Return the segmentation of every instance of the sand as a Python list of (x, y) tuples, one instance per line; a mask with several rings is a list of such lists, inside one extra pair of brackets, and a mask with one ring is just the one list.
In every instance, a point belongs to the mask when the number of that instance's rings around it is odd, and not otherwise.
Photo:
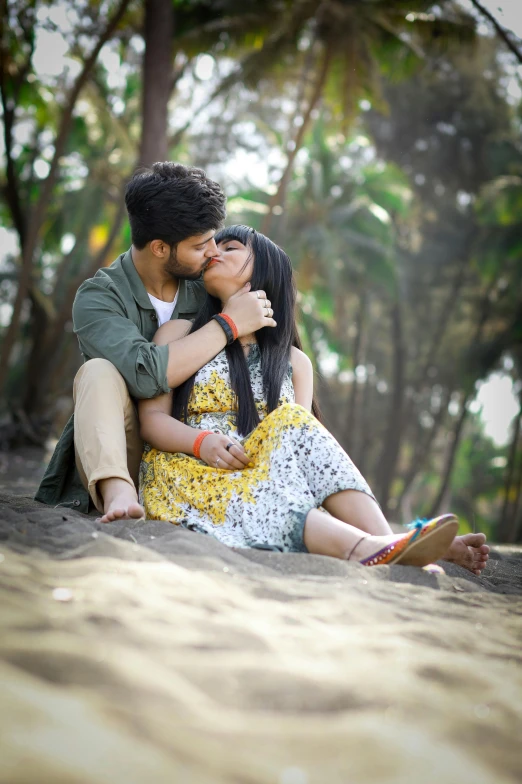
[(215, 540), (159, 522), (127, 522), (102, 526), (92, 518), (3, 494), (0, 505), (0, 784), (273, 784), (499, 784), (521, 781), (522, 679), (522, 551), (506, 547), (495, 549), (482, 578), (447, 563), (447, 575), (432, 575), (411, 567), (364, 567), (317, 556), (229, 550)]

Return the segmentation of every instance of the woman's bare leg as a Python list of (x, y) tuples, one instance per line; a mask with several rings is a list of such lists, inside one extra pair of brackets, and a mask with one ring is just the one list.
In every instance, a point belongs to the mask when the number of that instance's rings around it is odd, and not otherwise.
[(346, 490), (334, 494), (325, 499), (322, 505), (333, 517), (374, 536), (382, 536), (394, 534), (376, 501), (370, 495), (358, 490)]
[[(368, 495), (360, 491), (354, 490), (346, 490), (329, 496), (322, 505), (333, 517), (357, 528), (374, 536), (388, 535), (393, 532), (377, 503)], [(466, 534), (462, 536), (456, 536), (443, 558), (456, 563), (478, 575), (485, 568), (489, 555), (489, 546), (485, 544), (487, 538), (482, 534)]]
[(399, 537), (393, 534), (373, 536), (350, 524), (337, 519), (317, 509), (311, 509), (307, 516), (304, 529), (304, 543), (310, 553), (334, 557), (346, 560), (353, 556), (353, 559), (360, 560), (374, 553)]

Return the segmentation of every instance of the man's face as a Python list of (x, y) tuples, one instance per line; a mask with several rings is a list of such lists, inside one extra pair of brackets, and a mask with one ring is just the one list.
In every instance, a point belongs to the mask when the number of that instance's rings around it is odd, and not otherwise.
[(178, 243), (177, 248), (171, 248), (170, 256), (165, 266), (165, 271), (169, 273), (174, 278), (191, 280), (198, 279), (212, 257), (218, 254), (217, 247), (214, 240), (215, 230), (211, 230), (203, 234), (192, 236)]

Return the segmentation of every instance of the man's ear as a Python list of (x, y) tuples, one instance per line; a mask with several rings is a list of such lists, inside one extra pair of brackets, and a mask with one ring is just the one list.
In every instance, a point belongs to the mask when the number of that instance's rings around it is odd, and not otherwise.
[(152, 240), (149, 245), (151, 252), (159, 259), (163, 260), (170, 256), (170, 248), (164, 241), (160, 240)]

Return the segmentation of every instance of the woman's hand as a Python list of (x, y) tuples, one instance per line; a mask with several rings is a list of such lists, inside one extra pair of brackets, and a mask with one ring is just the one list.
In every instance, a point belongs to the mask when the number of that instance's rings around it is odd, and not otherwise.
[(234, 471), (243, 469), (249, 465), (250, 459), (246, 454), (242, 445), (233, 438), (219, 434), (212, 434), (205, 437), (201, 444), (200, 451), (200, 458), (211, 467)]
[(274, 312), (264, 290), (250, 291), (250, 283), (247, 283), (235, 294), (230, 297), (223, 307), (223, 313), (231, 317), (237, 328), (239, 337), (249, 335), (265, 327), (276, 327), (277, 323), (273, 318)]

